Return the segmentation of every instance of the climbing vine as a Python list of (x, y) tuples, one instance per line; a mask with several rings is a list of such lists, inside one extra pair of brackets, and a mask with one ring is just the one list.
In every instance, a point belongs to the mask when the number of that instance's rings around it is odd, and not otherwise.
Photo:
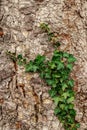
[[(47, 84), (50, 87), (49, 94), (54, 102), (55, 104), (54, 114), (55, 114), (62, 123), (65, 130), (78, 130), (76, 129), (80, 127), (80, 124), (75, 120), (76, 112), (74, 108), (74, 100), (75, 96), (74, 87), (74, 81), (71, 77), (70, 74), (73, 68), (73, 65), (76, 60), (76, 59), (73, 55), (66, 52), (60, 51), (57, 48), (54, 52), (52, 57), (51, 60), (47, 60), (45, 56), (39, 55), (37, 55), (37, 57), (35, 59), (28, 62), (26, 62), (26, 59), (21, 56), (23, 55), (18, 55), (17, 57), (12, 54), (13, 53), (8, 52), (9, 56), (10, 54), (11, 59), (17, 61), (19, 65), (24, 65), (26, 73), (27, 72), (38, 72), (41, 78), (44, 79)], [(58, 39), (53, 32), (51, 32), (49, 27), (48, 24), (43, 23), (39, 26), (47, 33), (48, 37), (48, 40), (53, 43), (54, 46), (56, 47), (60, 46)]]

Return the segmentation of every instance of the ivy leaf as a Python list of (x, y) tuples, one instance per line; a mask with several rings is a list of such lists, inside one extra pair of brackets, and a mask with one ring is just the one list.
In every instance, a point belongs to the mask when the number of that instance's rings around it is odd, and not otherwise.
[(68, 112), (69, 110), (69, 105), (67, 103), (65, 106), (65, 111)]
[(47, 32), (51, 31), (50, 30), (50, 29), (48, 25), (48, 24), (45, 23), (41, 23), (40, 26), (40, 28)]
[(74, 85), (74, 80), (72, 79), (68, 81), (68, 85), (71, 87), (75, 86)]
[(63, 52), (56, 50), (55, 49), (53, 57), (54, 59), (57, 58), (57, 60), (60, 56), (61, 59), (63, 56)]
[(56, 66), (54, 62), (50, 62), (49, 65), (51, 69), (54, 69)]
[(76, 111), (73, 109), (70, 110), (70, 116), (71, 114), (74, 118), (76, 115)]
[(58, 56), (59, 55), (59, 51), (57, 50), (55, 50), (54, 53), (54, 55)]
[(45, 75), (43, 71), (40, 73), (40, 76), (43, 80), (45, 77)]
[(57, 86), (58, 80), (54, 79), (55, 80), (50, 79), (46, 79), (47, 84), (53, 87), (54, 88)]
[(67, 120), (69, 124), (73, 124), (74, 122), (73, 118), (69, 115), (68, 114), (68, 119)]
[(67, 66), (68, 69), (72, 70), (73, 66), (72, 64), (68, 63)]
[(19, 54), (17, 57), (17, 59), (23, 59), (22, 54)]
[(66, 99), (69, 95), (69, 92), (65, 92), (61, 95)]
[(76, 61), (76, 58), (72, 56), (74, 55), (70, 54), (69, 55), (68, 62), (71, 63)]
[(52, 74), (52, 77), (55, 78), (59, 78), (62, 77), (58, 74)]
[(62, 98), (58, 97), (55, 97), (53, 98), (55, 105), (58, 105), (59, 102), (62, 101)]
[(16, 62), (17, 60), (16, 53), (13, 53), (9, 51), (6, 52), (6, 53), (13, 62)]
[(48, 30), (48, 40), (51, 41), (53, 36), (54, 36), (54, 34)]
[(56, 88), (56, 83), (53, 83), (52, 86), (54, 88)]
[(35, 64), (32, 68), (34, 73), (35, 72), (39, 69), (38, 68)]
[(52, 98), (53, 97), (56, 95), (57, 91), (52, 89), (50, 91), (49, 89), (49, 94)]
[(43, 64), (43, 63), (45, 60), (45, 56), (38, 55), (34, 61), (37, 65)]
[(62, 83), (62, 89), (63, 91), (68, 87), (66, 83)]
[(23, 63), (21, 60), (18, 60), (17, 62), (20, 67)]
[(67, 103), (72, 103), (74, 101), (74, 97), (71, 97), (67, 99)]
[(28, 72), (36, 72), (38, 68), (36, 65), (35, 66), (31, 60), (29, 63), (25, 65), (25, 71)]
[(62, 111), (57, 107), (54, 109), (54, 114), (57, 115)]
[(51, 86), (53, 82), (52, 80), (48, 79), (46, 80), (47, 84)]
[(74, 104), (68, 104), (68, 108), (71, 109), (75, 108), (74, 107)]
[(66, 90), (69, 92), (71, 97), (74, 97), (75, 95), (75, 91), (74, 93), (73, 89), (68, 90), (70, 89)]
[(64, 68), (64, 63), (60, 62), (58, 62), (57, 69), (58, 70), (59, 70)]
[(60, 104), (59, 106), (63, 111), (65, 107), (65, 104)]
[(73, 130), (77, 130), (77, 128), (75, 126), (71, 129)]
[(60, 82), (62, 83), (63, 82), (63, 78), (60, 78)]
[(47, 79), (51, 79), (51, 74), (49, 70), (47, 70), (49, 71), (44, 73), (44, 78)]
[(66, 111), (60, 108), (61, 110), (61, 115), (60, 113), (61, 121), (61, 123), (64, 119), (65, 121)]
[(22, 57), (22, 54), (19, 54), (17, 57), (17, 62), (19, 66), (20, 64), (20, 66), (26, 63), (26, 59)]
[(80, 128), (80, 124), (78, 122), (76, 125), (77, 128)]
[(69, 56), (70, 55), (66, 52), (64, 52), (63, 55), (64, 58), (68, 58)]

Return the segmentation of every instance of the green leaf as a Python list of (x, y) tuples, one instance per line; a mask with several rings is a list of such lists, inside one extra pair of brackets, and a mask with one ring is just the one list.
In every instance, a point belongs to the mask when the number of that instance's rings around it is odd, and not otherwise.
[(54, 62), (50, 62), (49, 65), (51, 69), (54, 69), (56, 66)]
[(59, 106), (63, 111), (65, 107), (65, 104), (60, 104)]
[(60, 57), (61, 59), (63, 56), (63, 52), (61, 51), (55, 50), (54, 53), (53, 57), (55, 58), (53, 59), (56, 59)]
[(69, 92), (65, 92), (61, 95), (66, 99), (69, 95)]
[(52, 78), (59, 78), (62, 77), (58, 74), (52, 74)]
[(70, 54), (69, 55), (68, 62), (71, 63), (76, 61), (76, 58), (72, 56), (74, 55)]
[(76, 115), (76, 111), (73, 109), (70, 110), (70, 116), (71, 114), (74, 118)]
[(17, 62), (20, 67), (23, 63), (21, 60), (18, 60)]
[(46, 83), (51, 86), (55, 88), (57, 86), (58, 80), (54, 79), (46, 79)]
[(52, 86), (54, 88), (56, 88), (57, 84), (56, 86), (56, 83), (53, 83)]
[(74, 80), (72, 79), (68, 81), (68, 85), (71, 87), (75, 86), (74, 85)]
[(32, 65), (34, 64), (29, 63), (25, 65), (25, 71), (28, 72), (32, 71)]
[(74, 101), (74, 97), (71, 97), (67, 99), (67, 103), (72, 103)]
[(63, 82), (63, 78), (61, 78), (59, 79), (61, 83)]
[(68, 58), (69, 56), (70, 55), (66, 52), (64, 52), (63, 55), (63, 57)]
[(32, 68), (34, 73), (35, 72), (38, 70), (38, 67), (34, 65)]
[(75, 95), (75, 91), (74, 93), (73, 89), (68, 90), (70, 89), (66, 90), (69, 92), (71, 97), (74, 97)]
[(66, 114), (67, 114), (65, 110), (61, 109), (61, 115), (60, 113), (61, 119), (61, 123), (64, 119), (65, 121), (65, 118)]
[(17, 57), (17, 59), (22, 59), (22, 57), (23, 59), (22, 54), (19, 54)]
[(34, 63), (38, 65), (43, 64), (43, 63), (45, 60), (45, 56), (38, 55), (34, 61)]
[(16, 53), (13, 53), (9, 51), (6, 52), (6, 53), (13, 62), (16, 62), (17, 60)]
[(78, 129), (74, 127), (73, 129), (72, 127), (72, 130), (76, 130)]
[(57, 107), (54, 109), (54, 114), (57, 115), (62, 111)]
[(59, 102), (62, 101), (62, 98), (58, 97), (55, 97), (53, 98), (55, 105), (58, 105)]
[(35, 66), (31, 60), (29, 63), (25, 65), (25, 71), (28, 72), (36, 72), (38, 68), (36, 65)]
[(54, 36), (54, 34), (48, 30), (48, 40), (51, 41), (53, 36)]
[(69, 107), (68, 104), (65, 104), (65, 111), (68, 112), (69, 111)]
[(46, 79), (46, 83), (51, 86), (54, 82), (52, 80), (48, 79)]
[(20, 55), (17, 56), (17, 61), (18, 65), (21, 65), (19, 66), (26, 64), (26, 59), (22, 57), (21, 53)]
[(48, 91), (50, 96), (53, 97), (57, 94), (57, 91), (52, 89)]
[(74, 108), (74, 104), (68, 104), (69, 109), (73, 109)]
[(42, 79), (45, 78), (45, 75), (43, 71), (40, 73), (40, 76)]
[(80, 128), (80, 124), (78, 122), (76, 125), (77, 128)]
[(44, 76), (44, 78), (49, 79), (51, 78), (50, 71), (49, 73), (45, 73)]
[(64, 69), (64, 63), (60, 62), (58, 62), (57, 69), (57, 70)]
[(62, 89), (63, 91), (68, 87), (66, 83), (62, 83)]
[(50, 30), (50, 29), (48, 25), (48, 24), (45, 23), (41, 23), (40, 26), (40, 28), (47, 32), (51, 31)]
[(72, 70), (73, 69), (73, 65), (69, 63), (68, 62), (67, 67), (68, 69)]
[(74, 119), (69, 115), (68, 114), (68, 119), (67, 120), (69, 124), (73, 124), (74, 123)]

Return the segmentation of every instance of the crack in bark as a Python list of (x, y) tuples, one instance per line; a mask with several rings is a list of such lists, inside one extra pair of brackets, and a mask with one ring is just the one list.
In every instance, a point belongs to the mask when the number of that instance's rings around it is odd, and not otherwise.
[(24, 90), (25, 85), (23, 84), (17, 84), (17, 90), (19, 86), (22, 90), (23, 94), (24, 97), (26, 97), (25, 88)]
[(36, 122), (38, 122), (38, 118), (39, 108), (39, 102), (40, 104), (38, 96), (35, 91), (33, 86), (32, 85), (33, 95), (35, 99), (34, 110), (35, 108), (35, 114)]

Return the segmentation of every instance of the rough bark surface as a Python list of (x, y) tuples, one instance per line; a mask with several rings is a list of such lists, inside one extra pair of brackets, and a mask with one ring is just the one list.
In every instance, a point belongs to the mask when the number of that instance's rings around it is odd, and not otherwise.
[(45, 34), (43, 34), (39, 28), (40, 22), (47, 22), (51, 27), (53, 31), (58, 32), (59, 39), (62, 44), (61, 50), (67, 51), (73, 54), (77, 59), (74, 69), (74, 71), (72, 75), (76, 82), (75, 86), (76, 94), (75, 108), (77, 112), (76, 120), (80, 122), (81, 126), (78, 130), (87, 130), (87, 0), (0, 0), (0, 130), (63, 130), (62, 126), (58, 120), (54, 115), (53, 110), (55, 106), (52, 101), (48, 94), (49, 87), (39, 78), (38, 74), (26, 74), (23, 67), (19, 67), (16, 63), (12, 63), (12, 61), (7, 57), (6, 52), (8, 50), (17, 54), (15, 55), (22, 54), (29, 60), (35, 58), (38, 53), (46, 55), (50, 57), (53, 51), (52, 45), (47, 42), (47, 38)]

